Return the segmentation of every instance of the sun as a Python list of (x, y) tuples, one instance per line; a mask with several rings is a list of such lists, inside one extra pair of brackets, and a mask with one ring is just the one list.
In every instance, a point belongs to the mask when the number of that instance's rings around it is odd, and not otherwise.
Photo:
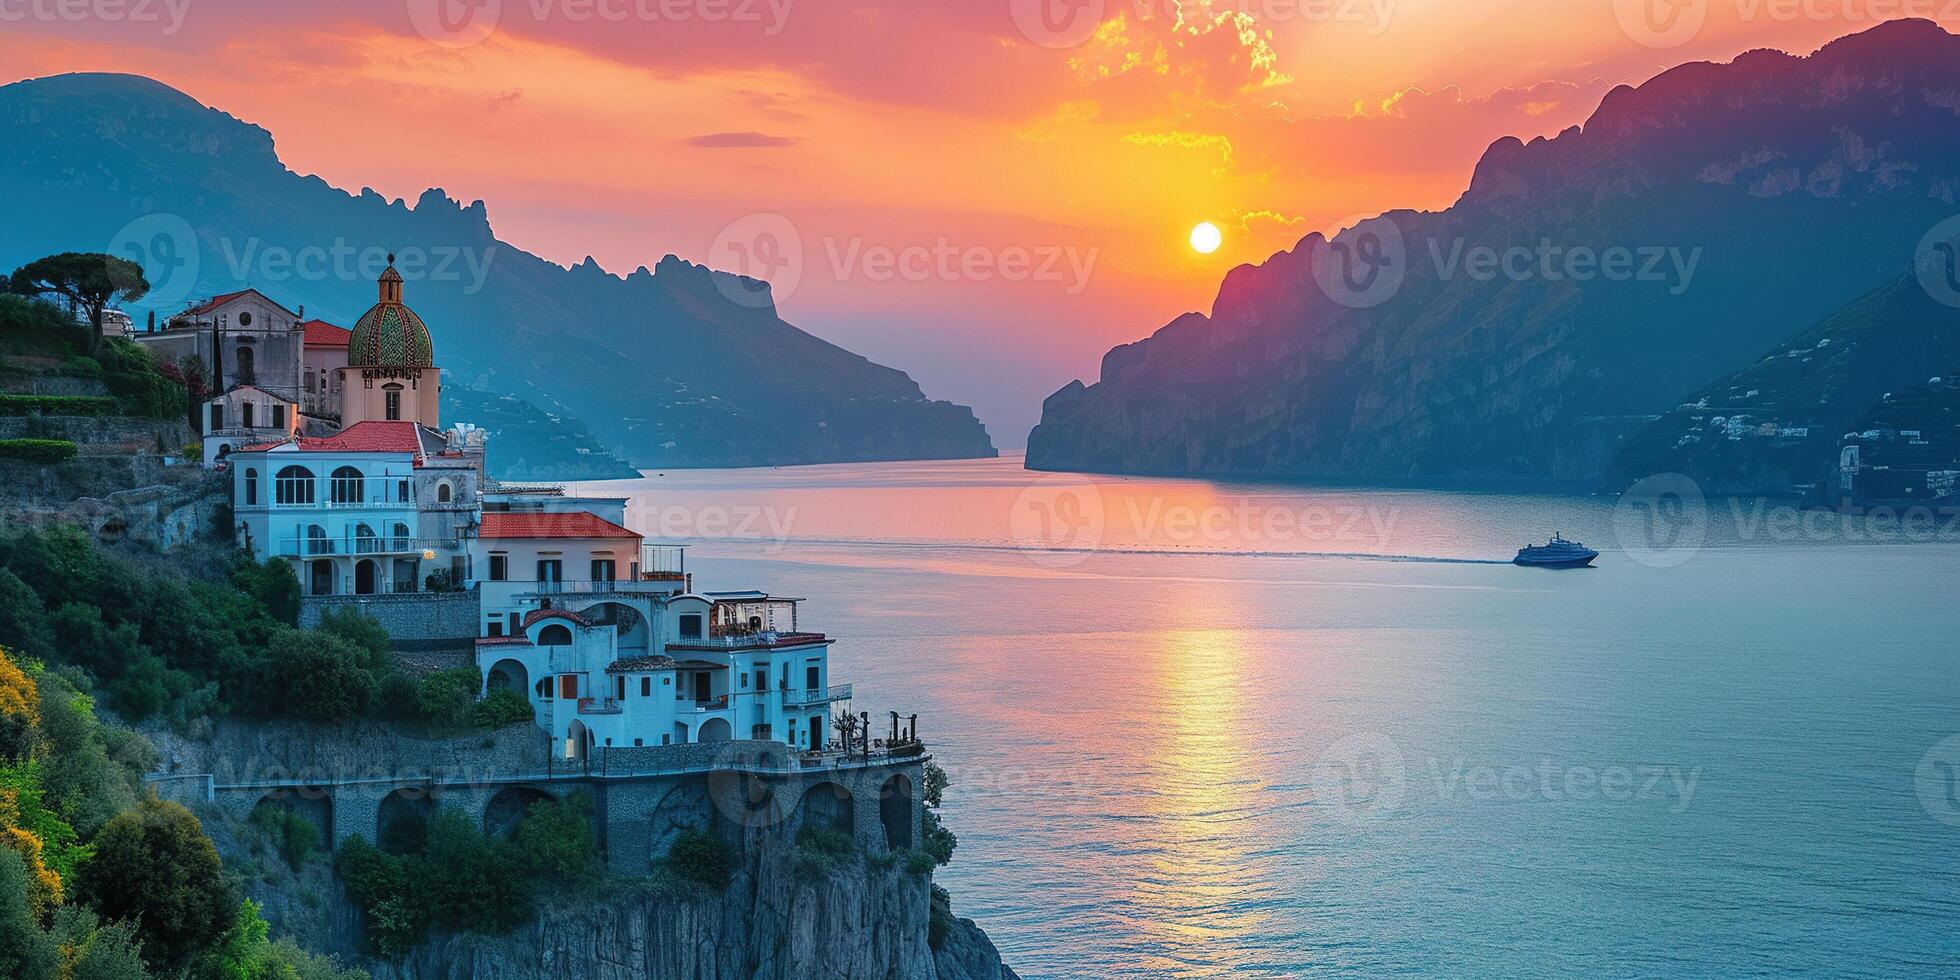
[(1223, 239), (1221, 230), (1212, 222), (1201, 222), (1192, 229), (1190, 236), (1190, 244), (1193, 250), (1201, 254), (1212, 254), (1221, 247)]

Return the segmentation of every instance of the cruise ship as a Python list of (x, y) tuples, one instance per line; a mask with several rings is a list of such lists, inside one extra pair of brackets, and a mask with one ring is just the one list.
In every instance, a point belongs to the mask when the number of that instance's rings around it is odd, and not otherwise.
[(1587, 567), (1599, 556), (1598, 552), (1576, 542), (1566, 540), (1556, 533), (1546, 545), (1528, 545), (1519, 551), (1513, 563), (1521, 566), (1555, 568), (1570, 568)]

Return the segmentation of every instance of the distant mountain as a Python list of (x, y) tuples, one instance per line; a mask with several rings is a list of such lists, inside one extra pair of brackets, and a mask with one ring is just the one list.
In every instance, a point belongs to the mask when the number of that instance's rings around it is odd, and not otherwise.
[(487, 457), (487, 468), (494, 479), (519, 482), (633, 479), (641, 476), (637, 470), (599, 445), (583, 422), (573, 418), (551, 415), (518, 398), (451, 386), (442, 392), (446, 417), (469, 422), (493, 434)]
[[(1833, 482), (1841, 442), (1847, 434), (1883, 423), (1891, 427), (1911, 424), (1896, 406), (1888, 409), (1883, 400), (1960, 371), (1960, 309), (1935, 301), (1914, 275), (1908, 274), (1879, 287), (1752, 364), (1702, 390), (1628, 439), (1607, 473), (1610, 482), (1624, 484), (1655, 473), (1686, 473), (1713, 494), (1809, 493)], [(1940, 417), (1928, 415), (1929, 428)]]
[[(927, 398), (908, 376), (811, 336), (779, 318), (764, 286), (669, 257), (622, 278), (607, 273), (590, 259), (568, 270), (495, 238), (481, 201), (464, 207), (438, 189), (425, 192), (412, 208), (365, 189), (355, 196), (289, 170), (278, 160), (271, 135), (147, 78), (78, 73), (0, 86), (0, 196), (9, 212), (0, 245), (0, 267), (63, 250), (138, 250), (149, 268), (176, 268), (156, 290), (163, 298), (213, 295), (251, 284), (281, 302), (346, 326), (372, 303), (378, 267), (355, 267), (353, 257), (373, 259), (385, 251), (429, 257), (421, 273), (404, 265), (408, 301), (432, 327), (438, 360), (458, 386), (520, 397), (552, 416), (584, 419), (605, 447), (641, 466), (741, 465), (992, 456), (995, 448), (969, 408)], [(387, 152), (388, 132), (372, 133), (375, 153)]]
[(1440, 213), (1392, 212), (1327, 240), (1317, 233), (1258, 267), (1240, 267), (1226, 278), (1211, 315), (1184, 315), (1148, 339), (1109, 352), (1097, 385), (1073, 384), (1050, 397), (1030, 441), (1029, 466), (1046, 469), (1449, 481), (1593, 484), (1605, 474), (1627, 435), (1907, 268), (1923, 235), (1955, 212), (1960, 189), (1960, 39), (1925, 21), (1899, 21), (1835, 42), (1807, 58), (1756, 50), (1727, 65), (1691, 64), (1609, 94), (1589, 122), (1550, 139), (1499, 141), (1489, 149), (1459, 203)]

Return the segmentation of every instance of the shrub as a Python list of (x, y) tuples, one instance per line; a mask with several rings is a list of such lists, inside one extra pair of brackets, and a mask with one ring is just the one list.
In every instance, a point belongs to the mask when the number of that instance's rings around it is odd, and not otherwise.
[(92, 842), (96, 852), (80, 867), (77, 891), (88, 906), (107, 919), (132, 921), (144, 936), (144, 960), (160, 972), (171, 973), (182, 970), (219, 940), (233, 924), (236, 898), (225, 881), (218, 855), (193, 814), (179, 805), (152, 798), (110, 820)]
[(475, 668), (465, 666), (442, 671), (424, 677), (419, 684), (417, 702), (420, 713), (424, 718), (441, 725), (453, 726), (462, 724), (469, 716), (482, 682), (481, 676)]
[(526, 869), (538, 876), (561, 882), (575, 882), (595, 876), (598, 870), (598, 853), (593, 827), (593, 802), (588, 794), (575, 792), (562, 801), (537, 801), (529, 807), (513, 834), (512, 843)]
[(33, 746), (39, 722), (39, 697), (37, 685), (15, 664), (9, 651), (0, 646), (0, 761), (13, 762), (26, 758)]
[[(262, 563), (245, 556), (240, 559), (231, 576), (231, 583), (242, 592), (259, 602), (273, 619), (286, 626), (296, 626), (301, 603), (301, 594), (299, 581), (290, 564), (278, 558), (269, 558)], [(229, 526), (228, 519), (222, 526)]]
[(374, 950), (384, 956), (400, 956), (419, 939), (426, 927), (426, 919), (416, 914), (405, 859), (387, 854), (357, 836), (341, 846), (338, 865), (349, 890), (365, 913), (367, 938)]
[(33, 884), (22, 858), (12, 850), (0, 848), (0, 975), (19, 980), (51, 980), (58, 974), (59, 954), (53, 940), (40, 927), (30, 906)]
[(117, 413), (118, 404), (115, 399), (106, 397), (0, 394), (0, 416), (22, 416), (32, 414), (64, 416), (109, 416)]
[(940, 949), (956, 923), (951, 908), (949, 892), (937, 885), (932, 885), (930, 892), (929, 926), (928, 937), (929, 947), (934, 950)]
[(255, 808), (250, 818), (250, 823), (266, 834), (288, 865), (297, 869), (319, 850), (320, 832), (314, 824), (302, 816), (274, 803), (266, 803)]
[(940, 862), (933, 855), (922, 850), (912, 850), (906, 854), (906, 868), (907, 872), (914, 875), (925, 876), (931, 875)]
[(98, 916), (86, 909), (70, 906), (57, 910), (50, 932), (65, 962), (61, 975), (66, 980), (146, 980), (148, 973), (142, 960), (140, 938), (132, 925), (120, 922), (103, 923)]
[(12, 570), (0, 568), (0, 647), (5, 647), (28, 660), (44, 660), (53, 653), (53, 637), (41, 598)]
[(321, 632), (287, 630), (274, 637), (269, 653), (276, 685), (280, 693), (278, 707), (285, 715), (330, 724), (357, 716), (368, 710), (374, 679), (361, 665), (362, 653), (333, 635)]
[(719, 891), (725, 889), (733, 878), (734, 854), (729, 844), (717, 835), (697, 828), (686, 828), (681, 830), (671, 845), (665, 860), (665, 869), (682, 881)]
[(486, 729), (495, 730), (519, 722), (530, 722), (536, 718), (532, 704), (524, 695), (505, 689), (499, 689), (492, 692), (472, 707), (472, 718), (476, 724)]
[(793, 860), (793, 869), (798, 876), (807, 879), (821, 878), (853, 861), (859, 853), (856, 841), (849, 832), (840, 829), (805, 825), (796, 834), (796, 854)]
[(59, 463), (75, 458), (78, 453), (75, 443), (67, 440), (43, 439), (0, 439), (0, 457), (12, 458), (41, 463)]

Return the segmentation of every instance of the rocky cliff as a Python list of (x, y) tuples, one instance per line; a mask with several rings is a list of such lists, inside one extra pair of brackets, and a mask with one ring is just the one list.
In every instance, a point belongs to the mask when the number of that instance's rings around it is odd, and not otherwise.
[(993, 456), (995, 447), (969, 408), (927, 398), (910, 376), (807, 334), (779, 317), (767, 286), (670, 257), (621, 277), (588, 259), (567, 269), (496, 238), (483, 201), (465, 205), (432, 188), (415, 201), (389, 200), (368, 188), (354, 195), (288, 169), (276, 154), (272, 135), (148, 78), (80, 73), (0, 85), (0, 198), (9, 202), (5, 236), (0, 236), (0, 270), (55, 252), (78, 250), (132, 254), (145, 264), (153, 294), (133, 307), (140, 324), (146, 303), (173, 314), (190, 300), (250, 286), (309, 316), (347, 325), (370, 305), (383, 254), (401, 253), (409, 303), (428, 321), (448, 386), (519, 398), (550, 416), (583, 419), (602, 446), (637, 466), (742, 465)]
[(1316, 233), (1262, 265), (1237, 268), (1223, 282), (1211, 315), (1184, 315), (1146, 340), (1110, 351), (1096, 385), (1071, 384), (1050, 398), (1029, 443), (1031, 468), (1449, 481), (1597, 482), (1630, 433), (1906, 268), (1927, 232), (1953, 212), (1960, 184), (1960, 39), (1926, 21), (1899, 21), (1834, 43), (1807, 57), (1757, 50), (1724, 65), (1690, 64), (1608, 95), (1589, 122), (1553, 138), (1493, 144), (1458, 204), (1441, 213), (1392, 212), (1327, 239)]
[(638, 892), (611, 900), (548, 910), (534, 923), (507, 937), (451, 936), (423, 945), (399, 962), (367, 964), (376, 980), (784, 980), (1014, 980), (985, 934), (967, 920), (958, 922), (937, 952), (928, 945), (928, 880), (897, 867), (845, 869), (816, 881), (797, 880), (784, 853), (755, 854), (736, 882), (722, 896)]

